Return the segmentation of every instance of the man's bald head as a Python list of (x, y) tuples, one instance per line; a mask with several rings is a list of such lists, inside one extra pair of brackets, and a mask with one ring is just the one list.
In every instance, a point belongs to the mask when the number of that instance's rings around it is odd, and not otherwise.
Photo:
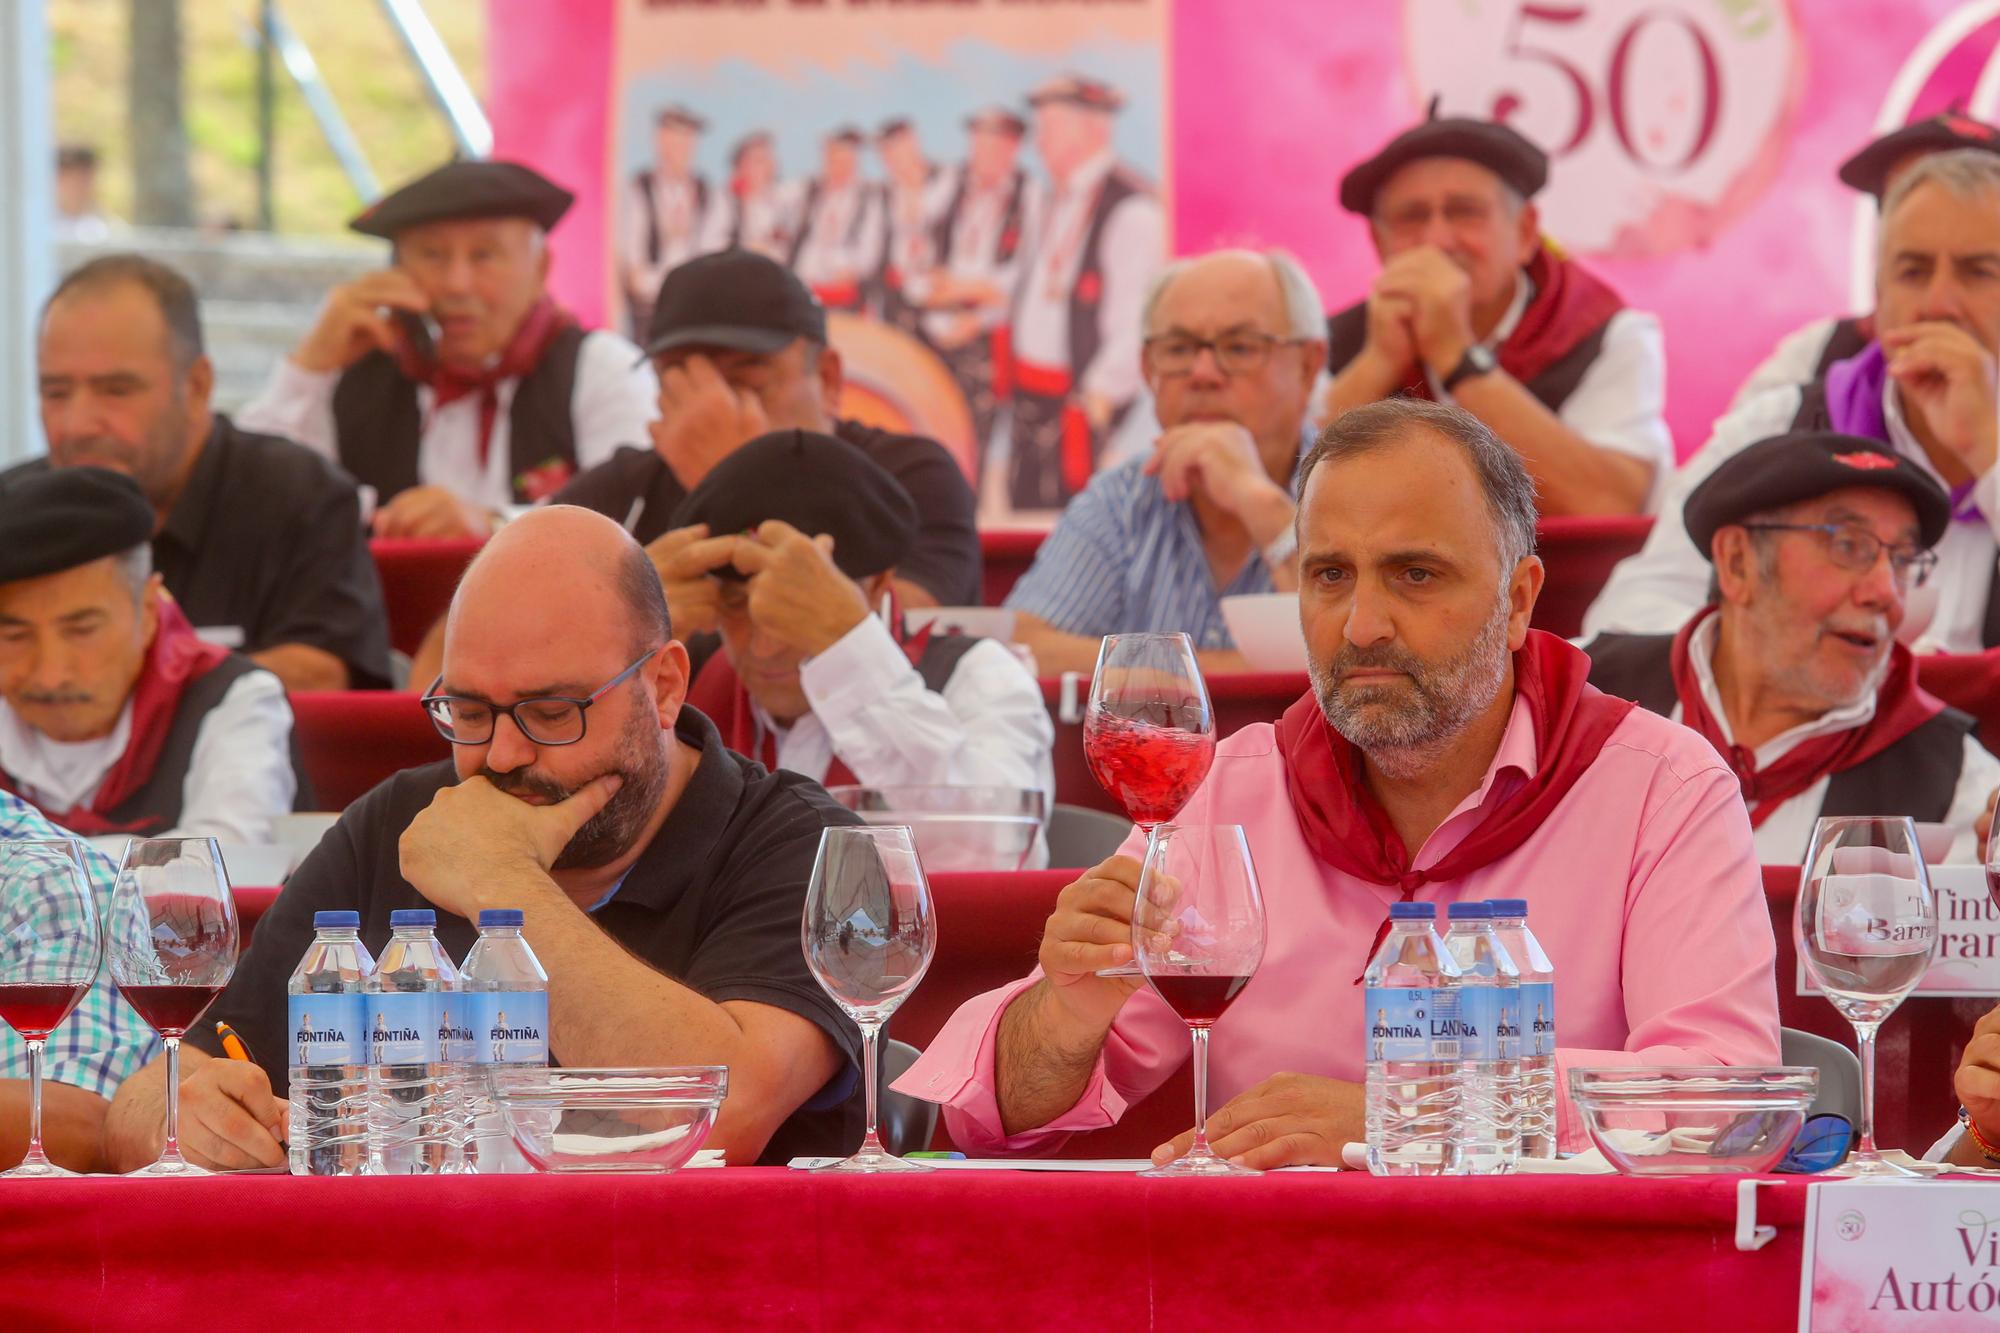
[(466, 605), (560, 608), (560, 613), (578, 618), (622, 613), (630, 629), (631, 654), (638, 654), (673, 637), (668, 607), (658, 574), (643, 548), (619, 524), (600, 514), (577, 506), (557, 505), (536, 509), (507, 525), (483, 548), (466, 571), (452, 601), (446, 641)]

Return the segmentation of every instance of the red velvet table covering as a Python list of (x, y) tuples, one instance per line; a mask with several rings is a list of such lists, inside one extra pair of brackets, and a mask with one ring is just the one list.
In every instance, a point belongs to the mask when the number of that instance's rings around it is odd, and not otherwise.
[(769, 1169), (688, 1171), (671, 1177), (626, 1176), (328, 1180), (262, 1176), (175, 1181), (97, 1179), (0, 1183), (0, 1328), (27, 1329), (368, 1327), (621, 1329), (691, 1327), (815, 1329), (1294, 1328), (1778, 1329), (1796, 1326), (1804, 1186), (1794, 1180), (1759, 1192), (1760, 1221), (1778, 1224), (1778, 1238), (1754, 1253), (1735, 1249), (1736, 1179), (1518, 1178), (1407, 1181), (1317, 1173), (1222, 1181), (1152, 1181), (1101, 1175), (939, 1172), (919, 1177), (842, 1179)]

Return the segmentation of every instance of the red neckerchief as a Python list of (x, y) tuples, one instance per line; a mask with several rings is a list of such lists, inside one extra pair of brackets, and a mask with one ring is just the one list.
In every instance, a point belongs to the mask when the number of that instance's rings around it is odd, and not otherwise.
[(545, 294), (531, 307), (500, 356), (489, 366), (471, 373), (438, 363), (421, 362), (407, 345), (399, 345), (398, 369), (409, 380), (428, 385), (434, 393), (433, 411), (440, 410), (460, 398), (479, 393), (479, 460), (484, 466), (498, 409), (497, 385), (503, 380), (523, 377), (535, 370), (554, 339), (574, 322), (571, 316)]
[[(1495, 349), (1499, 366), (1517, 381), (1526, 384), (1572, 351), (1581, 341), (1601, 327), (1625, 305), (1617, 293), (1591, 273), (1542, 246), (1528, 265), (1527, 275), (1534, 292), (1514, 330)], [(1414, 397), (1432, 398), (1428, 380), (1420, 366), (1405, 390)], [(1439, 367), (1439, 374), (1448, 374), (1454, 367)]]
[[(149, 785), (187, 685), (207, 674), (228, 656), (228, 650), (200, 639), (174, 601), (164, 596), (159, 599), (157, 629), (131, 696), (133, 715), (126, 749), (103, 779), (92, 802), (64, 812), (38, 806), (52, 822), (80, 836), (154, 833), (166, 823), (154, 815), (127, 824), (108, 819), (108, 813)], [(0, 788), (15, 793), (15, 784), (0, 772)]]
[(1822, 778), (1855, 766), (1883, 751), (1942, 712), (1945, 705), (1918, 686), (1914, 658), (1900, 642), (1892, 645), (1889, 667), (1877, 692), (1876, 710), (1869, 721), (1857, 727), (1800, 742), (1766, 769), (1758, 769), (1753, 753), (1727, 739), (1703, 698), (1689, 645), (1696, 628), (1717, 609), (1711, 605), (1695, 616), (1674, 636), (1671, 653), (1672, 675), (1682, 710), (1682, 722), (1706, 738), (1736, 773), (1753, 827), (1758, 827), (1785, 801), (1806, 790)]
[[(747, 690), (741, 683), (725, 651), (712, 653), (690, 688), (686, 701), (715, 723), (728, 748), (760, 762), (773, 773), (779, 768), (776, 733), (760, 725)], [(823, 787), (858, 785), (857, 778), (836, 753), (819, 781)], [(932, 637), (934, 622), (926, 624), (917, 634), (901, 639), (901, 646), (913, 666), (921, 659)], [(900, 613), (895, 610), (892, 594), (891, 623), (901, 625)]]

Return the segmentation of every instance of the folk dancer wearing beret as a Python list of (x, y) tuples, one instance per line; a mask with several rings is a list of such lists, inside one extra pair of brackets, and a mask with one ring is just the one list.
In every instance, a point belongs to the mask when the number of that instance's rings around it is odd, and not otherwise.
[(1533, 198), (1546, 182), (1549, 162), (1542, 150), (1508, 126), (1482, 120), (1438, 116), (1434, 99), (1430, 117), (1348, 172), (1339, 186), (1341, 206), (1366, 218), (1383, 267), (1365, 300), (1334, 315), (1328, 322), (1330, 389), (1322, 421), (1360, 404), (1401, 393), (1450, 401), (1472, 412), (1521, 453), (1536, 480), (1543, 513), (1551, 515), (1640, 513), (1649, 510), (1675, 461), (1663, 414), (1665, 367), (1661, 330), (1654, 316), (1629, 309), (1614, 291), (1543, 239)]
[(203, 836), (241, 843), (269, 842), (274, 817), (292, 810), (304, 786), (294, 767), (291, 714), (281, 682), (247, 658), (199, 639), (151, 566), (155, 513), (136, 481), (98, 467), (69, 467), (15, 475), (0, 485), (0, 789), (21, 796), (54, 823), (119, 853), (128, 836)]
[(1691, 726), (1709, 740), (1738, 775), (1763, 864), (1801, 861), (1817, 818), (1838, 815), (1904, 815), (1957, 829), (1951, 860), (1979, 861), (1974, 827), (2000, 780), (2000, 763), (1976, 741), (1971, 720), (1918, 687), (1913, 656), (1896, 638), (1908, 595), (1926, 581), (1936, 561), (1932, 548), (1952, 522), (1949, 497), (1927, 470), (1872, 440), (1826, 432), (1798, 432), (1759, 442), (1722, 463), (1690, 495), (1682, 513), (1688, 535), (1713, 565), (1710, 602), (1674, 634), (1606, 634), (1588, 644), (1593, 685)]
[(40, 415), (49, 453), (0, 474), (0, 482), (54, 468), (89, 465), (124, 473), (136, 481), (153, 509), (152, 565), (181, 611), (206, 640), (243, 652), (294, 691), (387, 687), (390, 665), (382, 590), (362, 532), (355, 482), (339, 467), (291, 440), (248, 431), (211, 405), (216, 373), (204, 350), (198, 300), (187, 278), (164, 264), (135, 254), (109, 254), (90, 261), (66, 275), (44, 307), (37, 339)]
[(861, 149), (866, 139), (858, 127), (842, 124), (822, 140), (820, 171), (806, 182), (796, 212), (798, 220), (785, 261), (826, 309), (853, 312), (862, 310), (867, 294), (864, 284), (871, 278), (883, 243), (883, 204), (880, 190), (861, 175)]
[(618, 262), (621, 286), (627, 302), (630, 335), (637, 339), (649, 323), (651, 300), (668, 270), (702, 252), (708, 217), (718, 204), (707, 177), (695, 168), (695, 156), (708, 121), (682, 104), (670, 104), (656, 112), (651, 164), (631, 176), (620, 211)]
[(1726, 460), (1759, 441), (1796, 430), (1831, 431), (1868, 438), (1927, 473), (1951, 495), (1954, 518), (1937, 544), (1938, 570), (1920, 587), (1910, 588), (1899, 637), (1916, 651), (1973, 652), (2000, 644), (2000, 597), (1994, 596), (1996, 540), (2000, 538), (2000, 474), (1995, 467), (2000, 407), (2000, 155), (1981, 149), (1956, 149), (1924, 155), (1906, 168), (1884, 198), (1875, 284), (1874, 342), (1808, 384), (1772, 388), (1718, 418), (1710, 437), (1671, 480), (1658, 520), (1641, 551), (1618, 566), (1585, 617), (1583, 639), (1609, 632), (1674, 633), (1705, 604), (1710, 572), (1706, 553), (1690, 541), (1681, 512), (1692, 491)]
[(274, 369), (261, 392), (242, 414), (245, 423), (294, 438), (339, 463), (375, 495), (374, 534), (382, 537), (453, 538), (485, 536), (494, 524), (553, 494), (574, 474), (645, 436), (654, 385), (630, 341), (604, 330), (585, 331), (548, 295), (548, 234), (572, 203), (572, 194), (524, 166), (502, 161), (453, 161), (383, 197), (350, 222), (351, 230), (391, 241), (390, 267), (333, 288), (312, 331)]
[[(2000, 154), (2000, 128), (1951, 111), (1903, 126), (1873, 139), (1839, 166), (1838, 179), (1854, 190), (1872, 198), (1879, 211), (1889, 190), (1909, 167), (1928, 154), (1961, 148)], [(1809, 383), (1823, 375), (1835, 363), (1863, 352), (1873, 338), (1873, 318), (1867, 315), (1819, 318), (1783, 337), (1771, 353), (1746, 379), (1731, 400), (1732, 411), (1767, 389)]]
[(754, 439), (719, 463), (683, 502), (674, 526), (699, 526), (717, 535), (708, 542), (724, 652), (710, 657), (691, 687), (689, 700), (714, 719), (728, 745), (770, 767), (802, 773), (829, 786), (993, 786), (1037, 789), (1053, 801), (1052, 727), (1036, 681), (1001, 643), (963, 636), (907, 633), (890, 586), (894, 569), (916, 541), (916, 509), (893, 477), (854, 448), (831, 436), (793, 429)]
[(1045, 206), (1031, 222), (1009, 325), (1008, 351), (1001, 370), (1013, 421), (1006, 495), (1014, 511), (1056, 511), (1089, 483), (1111, 434), (1124, 422), (1142, 386), (1138, 337), (1146, 288), (1166, 259), (1165, 218), (1154, 188), (1117, 157), (1112, 143), (1115, 119), (1125, 102), (1122, 92), (1096, 78), (1064, 73), (1030, 92), (1036, 151), (1049, 174)]

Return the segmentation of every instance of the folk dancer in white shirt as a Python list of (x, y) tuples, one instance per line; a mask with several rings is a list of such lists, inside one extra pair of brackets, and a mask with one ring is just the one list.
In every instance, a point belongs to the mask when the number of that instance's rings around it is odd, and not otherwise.
[(278, 365), (239, 423), (291, 438), (335, 461), (377, 497), (373, 533), (383, 537), (454, 538), (485, 536), (494, 524), (554, 494), (571, 476), (645, 436), (657, 386), (633, 343), (608, 330), (585, 331), (547, 295), (548, 235), (574, 196), (529, 169), (509, 162), (449, 163), (381, 199), (349, 224), (353, 230), (392, 241), (392, 266), (332, 289), (313, 329)]
[(619, 269), (630, 321), (627, 333), (638, 339), (649, 324), (651, 301), (667, 271), (702, 252), (707, 218), (717, 206), (707, 178), (695, 169), (695, 156), (707, 121), (683, 105), (671, 104), (656, 113), (653, 164), (631, 177), (620, 214)]
[(873, 280), (879, 292), (879, 315), (884, 322), (913, 336), (921, 336), (921, 307), (910, 294), (910, 287), (927, 279), (939, 260), (934, 224), (947, 199), (950, 177), (927, 159), (915, 124), (905, 116), (888, 120), (877, 132), (876, 147), (887, 176), (882, 187), (882, 248)]
[(699, 252), (708, 253), (741, 247), (781, 262), (787, 258), (796, 230), (800, 191), (781, 184), (774, 140), (767, 131), (754, 131), (738, 141), (730, 153), (731, 174), (727, 191), (706, 212)]
[(1031, 229), (1011, 317), (1011, 360), (1007, 373), (1012, 425), (1007, 495), (1014, 510), (1057, 510), (1089, 483), (1106, 441), (1130, 409), (1140, 389), (1139, 318), (1147, 287), (1165, 259), (1165, 217), (1153, 188), (1115, 158), (1112, 143), (1114, 117), (1124, 104), (1123, 94), (1103, 81), (1065, 74), (1040, 85), (1028, 98), (1034, 112), (1036, 149), (1051, 176), (1048, 204)]
[(0, 489), (0, 601), (0, 788), (16, 793), (61, 827), (120, 853), (128, 836), (208, 836), (234, 842), (268, 842), (274, 817), (292, 810), (299, 785), (291, 757), (292, 717), (281, 682), (248, 659), (198, 638), (150, 565), (154, 511), (135, 481), (106, 469), (80, 466), (19, 474)]
[(865, 138), (857, 127), (841, 125), (823, 139), (821, 172), (806, 184), (798, 209), (799, 221), (786, 262), (828, 310), (860, 311), (866, 299), (864, 284), (873, 274), (874, 262), (881, 250), (883, 225), (880, 192), (860, 175), (860, 150)]

